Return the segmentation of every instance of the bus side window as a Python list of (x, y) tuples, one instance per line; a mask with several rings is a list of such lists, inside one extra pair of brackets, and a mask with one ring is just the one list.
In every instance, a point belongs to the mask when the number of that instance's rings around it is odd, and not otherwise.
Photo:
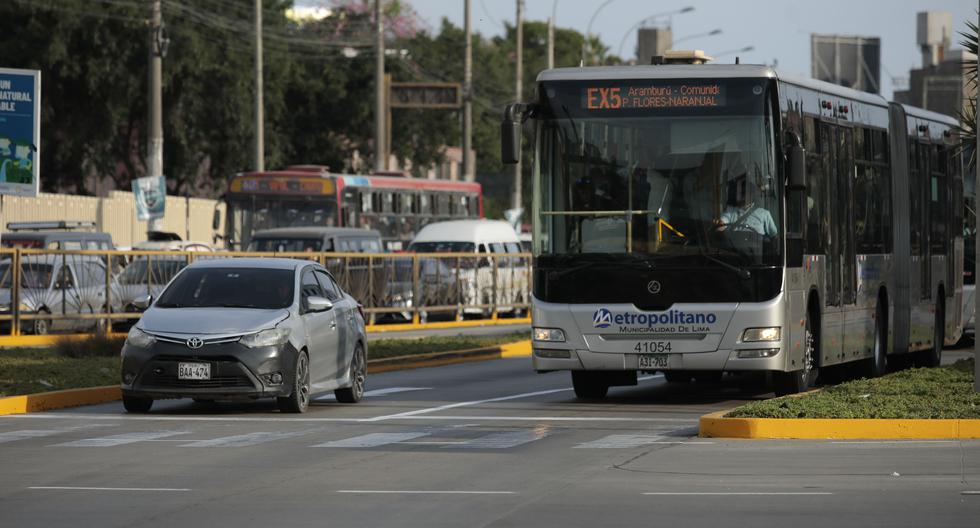
[[(489, 267), (491, 264), (490, 259), (486, 256), (482, 256), (479, 260), (478, 267)], [(482, 255), (487, 255), (489, 252), (488, 248), (486, 244), (481, 243), (478, 247), (478, 253)]]
[(367, 191), (362, 191), (360, 194), (360, 200), (361, 212), (373, 212), (372, 193)]

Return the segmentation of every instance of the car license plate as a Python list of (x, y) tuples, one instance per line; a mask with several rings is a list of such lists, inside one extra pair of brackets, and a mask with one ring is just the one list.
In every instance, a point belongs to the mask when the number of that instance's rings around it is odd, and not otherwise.
[(669, 354), (641, 354), (638, 359), (638, 368), (643, 369), (662, 369), (668, 367)]
[(210, 373), (210, 363), (184, 363), (182, 362), (178, 364), (178, 379), (185, 380), (208, 380), (211, 378)]

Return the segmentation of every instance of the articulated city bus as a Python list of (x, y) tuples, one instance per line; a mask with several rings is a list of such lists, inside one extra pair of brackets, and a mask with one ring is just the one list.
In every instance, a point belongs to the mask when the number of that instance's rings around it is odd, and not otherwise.
[(538, 101), (508, 106), (502, 128), (503, 160), (514, 163), (519, 157), (522, 122), (533, 125), (533, 365), (538, 372), (569, 370), (577, 396), (603, 398), (610, 386), (636, 384), (637, 372), (662, 371), (668, 381), (714, 380), (724, 372), (771, 371), (777, 394), (797, 393), (814, 385), (819, 369), (848, 364), (873, 377), (884, 373), (889, 362), (913, 359), (920, 365), (937, 365), (944, 345), (960, 338), (963, 274), (962, 163), (957, 147), (956, 120), (932, 112), (887, 102), (881, 97), (814, 80), (785, 76), (763, 65), (663, 65), (547, 69), (538, 76)]
[(227, 196), (227, 221), (225, 225), (225, 238), (229, 247), (245, 249), (255, 231), (268, 228), (317, 226), (360, 227), (379, 230), (389, 250), (402, 249), (420, 228), (428, 223), (436, 221), (482, 217), (482, 191), (479, 183), (386, 176), (363, 176), (334, 174), (319, 166), (293, 166), (282, 170), (237, 174), (231, 181)]

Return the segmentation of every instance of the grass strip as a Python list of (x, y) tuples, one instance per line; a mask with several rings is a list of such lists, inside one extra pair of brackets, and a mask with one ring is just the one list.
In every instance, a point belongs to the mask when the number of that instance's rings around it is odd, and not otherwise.
[(530, 335), (527, 331), (507, 334), (480, 336), (447, 336), (429, 337), (418, 339), (382, 339), (370, 342), (368, 346), (368, 353), (369, 359), (379, 359), (402, 356), (451, 351), (465, 350), (488, 347), (530, 339)]
[[(30, 394), (58, 390), (119, 384), (119, 377), (121, 341), (107, 341), (94, 338), (90, 340), (63, 341), (53, 348), (19, 348), (0, 351), (0, 397)], [(383, 339), (369, 343), (369, 358), (373, 359), (487, 347), (529, 339), (529, 334), (525, 332), (490, 336), (460, 336), (430, 337), (418, 339)]]
[(798, 397), (783, 397), (747, 404), (728, 413), (725, 417), (776, 418), (811, 418), (852, 419), (865, 418), (898, 419), (980, 419), (980, 394), (973, 390), (974, 359), (959, 360), (955, 364), (937, 368), (916, 368), (899, 371), (880, 378), (854, 380), (834, 386), (829, 386), (818, 392)]

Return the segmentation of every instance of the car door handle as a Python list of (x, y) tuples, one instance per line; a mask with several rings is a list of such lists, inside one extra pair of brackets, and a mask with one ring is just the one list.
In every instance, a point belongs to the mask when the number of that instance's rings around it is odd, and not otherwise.
[(337, 328), (337, 324), (335, 319), (333, 322), (332, 320), (330, 326), (331, 330), (335, 330)]

